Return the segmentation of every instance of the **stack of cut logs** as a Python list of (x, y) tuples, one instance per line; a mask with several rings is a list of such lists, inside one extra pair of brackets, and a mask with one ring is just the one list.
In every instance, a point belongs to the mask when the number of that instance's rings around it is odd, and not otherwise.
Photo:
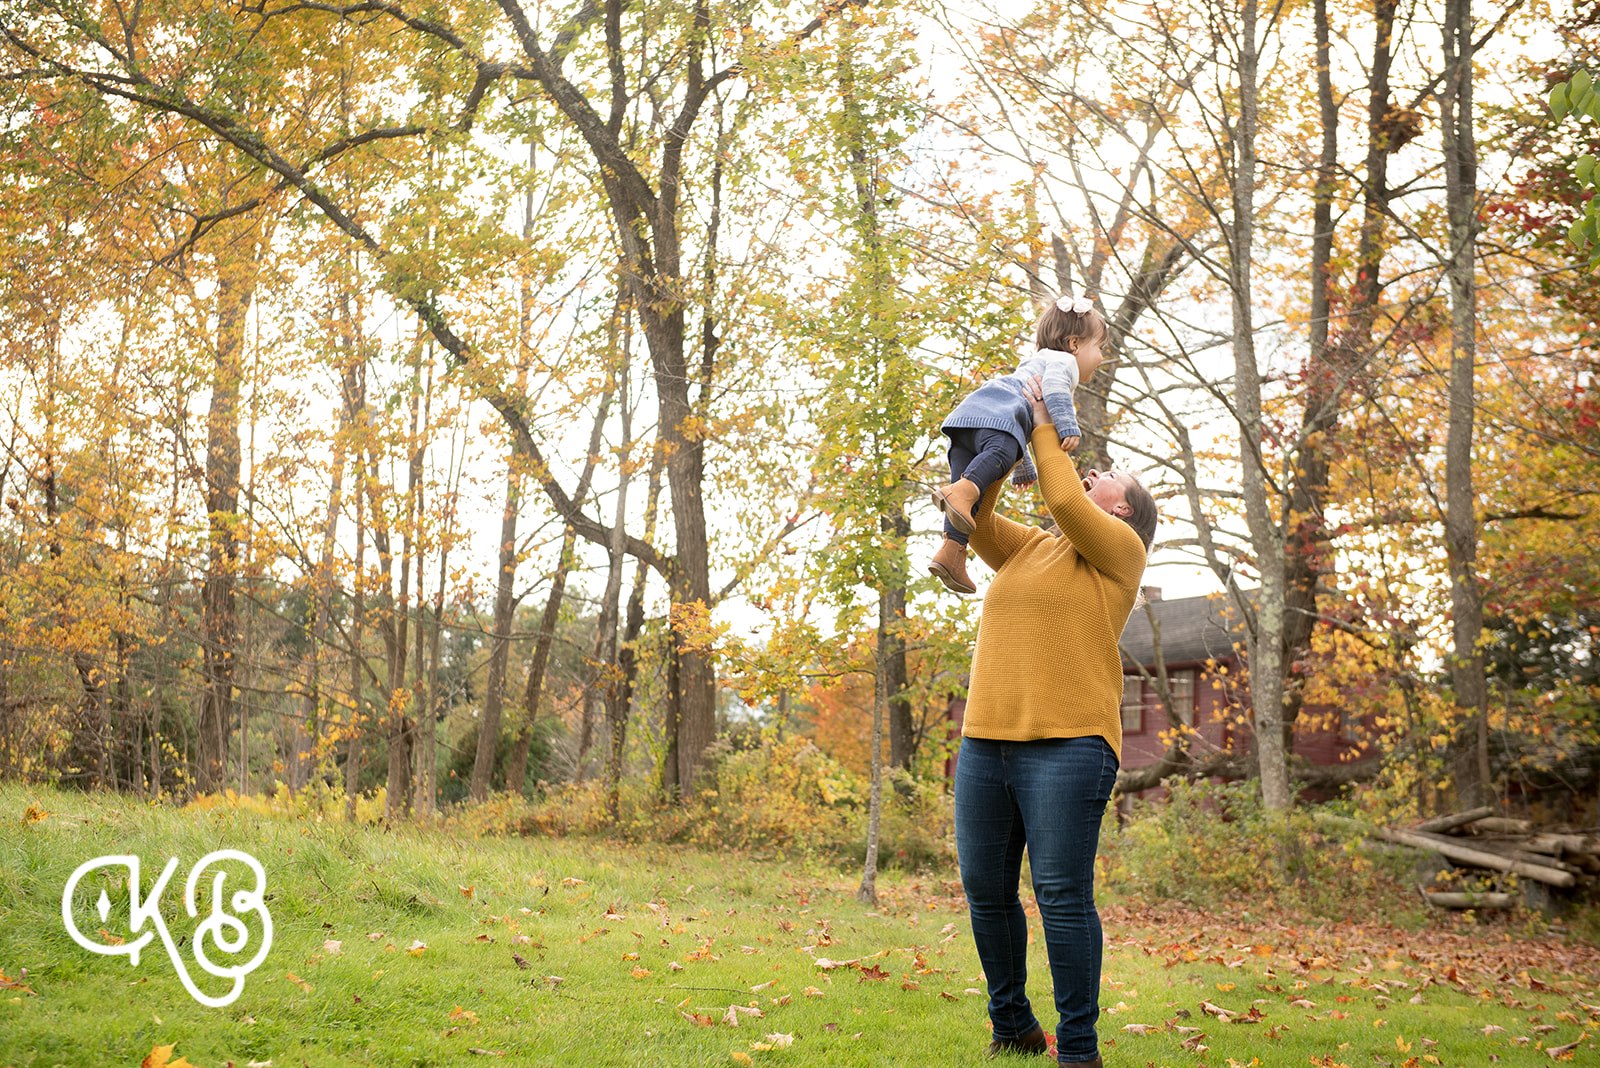
[[(1489, 806), (1429, 819), (1410, 829), (1379, 828), (1375, 834), (1385, 840), (1438, 853), (1459, 867), (1470, 867), (1505, 872), (1554, 887), (1572, 890), (1600, 876), (1600, 831), (1536, 830), (1530, 821), (1497, 817)], [(1512, 906), (1516, 895), (1504, 892), (1475, 893), (1422, 889), (1423, 897), (1434, 906), (1459, 908), (1502, 908)]]

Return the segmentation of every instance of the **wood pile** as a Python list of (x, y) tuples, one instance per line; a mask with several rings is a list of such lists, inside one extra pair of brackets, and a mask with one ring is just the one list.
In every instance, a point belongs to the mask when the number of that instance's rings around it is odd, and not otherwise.
[[(1439, 853), (1456, 867), (1503, 872), (1564, 890), (1584, 889), (1600, 883), (1600, 830), (1538, 829), (1530, 821), (1497, 817), (1493, 808), (1485, 807), (1426, 820), (1409, 829), (1379, 828), (1372, 833), (1383, 840)], [(1432, 906), (1462, 908), (1499, 908), (1513, 905), (1516, 895), (1502, 891), (1466, 892), (1418, 887), (1424, 897)]]

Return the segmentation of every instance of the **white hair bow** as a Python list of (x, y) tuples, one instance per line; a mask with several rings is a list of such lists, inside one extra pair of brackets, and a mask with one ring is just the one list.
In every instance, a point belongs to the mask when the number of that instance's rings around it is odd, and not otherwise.
[(1091, 310), (1093, 306), (1091, 299), (1086, 296), (1073, 297), (1068, 295), (1062, 295), (1055, 303), (1057, 308), (1063, 312), (1070, 312), (1081, 315)]

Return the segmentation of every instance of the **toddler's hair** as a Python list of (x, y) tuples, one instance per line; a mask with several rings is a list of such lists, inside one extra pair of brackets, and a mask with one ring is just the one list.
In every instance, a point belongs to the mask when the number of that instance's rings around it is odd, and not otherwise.
[(1086, 340), (1093, 339), (1104, 344), (1109, 332), (1108, 325), (1096, 307), (1082, 314), (1061, 310), (1054, 301), (1045, 306), (1037, 322), (1035, 340), (1036, 348), (1070, 352), (1069, 340), (1074, 339)]

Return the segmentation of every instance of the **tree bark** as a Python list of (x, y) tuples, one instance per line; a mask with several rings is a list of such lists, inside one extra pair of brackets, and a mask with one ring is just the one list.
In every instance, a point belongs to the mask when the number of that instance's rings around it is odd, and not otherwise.
[(1472, 463), (1476, 323), (1475, 240), (1477, 229), (1476, 186), (1476, 145), (1473, 127), (1472, 72), (1473, 54), (1471, 0), (1447, 0), (1443, 30), (1446, 70), (1440, 97), (1451, 254), (1447, 266), (1451, 297), (1451, 355), (1449, 381), (1449, 416), (1446, 450), (1446, 544), (1450, 581), (1453, 651), (1449, 664), (1456, 703), (1464, 728), (1456, 770), (1458, 793), (1469, 803), (1486, 802), (1492, 796), (1487, 739), (1488, 702), (1483, 657), (1478, 645), (1483, 629), (1482, 601), (1476, 571), (1478, 532)]
[(1496, 810), (1491, 806), (1483, 806), (1462, 812), (1443, 815), (1419, 822), (1411, 829), (1418, 832), (1439, 833), (1468, 825), (1492, 816)]
[(470, 787), (471, 799), (481, 802), (487, 798), (495, 765), (501, 727), (505, 683), (515, 607), (514, 583), (517, 564), (517, 525), (520, 502), (520, 474), (517, 469), (517, 458), (513, 453), (509, 465), (498, 552), (496, 593), (490, 634), (491, 648), (486, 677), (484, 706), (480, 723)]
[(1259, 372), (1254, 343), (1252, 274), (1258, 122), (1258, 0), (1244, 0), (1239, 35), (1239, 110), (1230, 140), (1232, 173), (1228, 260), (1231, 303), (1237, 415), (1241, 441), (1242, 487), (1251, 542), (1260, 572), (1259, 602), (1253, 611), (1248, 603), (1238, 605), (1252, 623), (1247, 633), (1255, 745), (1264, 806), (1270, 811), (1286, 811), (1292, 804), (1282, 723), (1284, 590), (1283, 535), (1273, 517), (1268, 497), (1269, 486)]
[(206, 485), (208, 545), (206, 573), (202, 586), (202, 632), (204, 691), (198, 728), (200, 751), (196, 782), (203, 793), (218, 790), (224, 783), (229, 737), (237, 716), (234, 689), (234, 669), (237, 644), (236, 583), (239, 550), (238, 515), (240, 464), (239, 402), (243, 373), (242, 359), (248, 310), (252, 300), (258, 269), (252, 240), (247, 236), (237, 239), (251, 246), (243, 256), (232, 245), (225, 251), (216, 289), (216, 328), (213, 347), (212, 389), (207, 418)]
[[(528, 669), (523, 698), (523, 722), (508, 762), (506, 788), (524, 794), (527, 768), (537, 714), (575, 547), (576, 531), (569, 525), (564, 531), (562, 546)], [(579, 504), (587, 497), (596, 466), (613, 392), (609, 387), (603, 394), (591, 430), (584, 466), (573, 499)], [(611, 538), (617, 537), (614, 526)]]
[[(917, 740), (908, 685), (909, 672), (907, 648), (903, 630), (906, 615), (907, 591), (904, 580), (890, 582), (882, 592), (881, 610), (891, 622), (882, 639), (885, 644), (879, 665), (885, 673), (891, 766), (910, 772), (916, 753)], [(884, 516), (880, 525), (883, 533), (897, 544), (905, 544), (910, 534), (910, 521), (903, 511)]]
[(886, 673), (886, 650), (889, 632), (896, 622), (889, 614), (887, 598), (880, 597), (875, 669), (872, 726), (870, 744), (870, 773), (868, 823), (863, 873), (857, 896), (862, 903), (875, 906), (877, 902), (876, 881), (882, 813), (883, 735), (888, 703), (888, 681)]
[[(608, 814), (613, 824), (620, 820), (620, 786), (628, 720), (637, 672), (637, 649), (644, 621), (644, 603), (648, 573), (643, 560), (636, 564), (618, 656), (618, 684), (611, 697), (608, 714), (611, 725), (611, 747), (606, 772), (606, 789)], [(654, 454), (647, 482), (644, 537), (649, 541), (655, 534), (662, 467), (661, 456), (658, 449)]]
[[(351, 822), (356, 819), (362, 756), (362, 736), (365, 726), (363, 689), (366, 671), (363, 646), (365, 622), (365, 545), (367, 536), (365, 511), (367, 498), (361, 483), (366, 476), (359, 457), (362, 446), (359, 441), (356, 448), (355, 489), (356, 505), (355, 556), (352, 577), (349, 677), (350, 718), (347, 730), (345, 774), (346, 816)], [(354, 381), (352, 387), (353, 406), (351, 415), (364, 411), (367, 392), (367, 370), (364, 352), (359, 345), (352, 345)], [(351, 321), (346, 307), (346, 322)]]
[(1323, 137), (1315, 191), (1311, 275), (1311, 339), (1297, 461), (1292, 471), (1287, 506), (1290, 518), (1286, 542), (1284, 648), (1285, 681), (1283, 722), (1287, 746), (1302, 707), (1319, 587), (1332, 568), (1325, 512), (1340, 412), (1353, 384), (1375, 351), (1374, 330), (1383, 285), (1381, 273), (1392, 194), (1387, 179), (1388, 160), (1413, 134), (1413, 129), (1395, 118), (1390, 85), (1397, 0), (1374, 0), (1375, 34), (1367, 113), (1367, 149), (1363, 187), (1363, 219), (1353, 281), (1343, 313), (1343, 326), (1335, 335), (1331, 328), (1332, 197), (1337, 176), (1337, 108), (1331, 84), (1327, 0), (1318, 0), (1316, 12), (1318, 101)]
[(1440, 835), (1423, 834), (1380, 827), (1371, 832), (1385, 840), (1439, 853), (1447, 858), (1477, 867), (1509, 872), (1559, 887), (1572, 887), (1576, 881), (1573, 874), (1544, 865), (1509, 858), (1493, 853), (1463, 845), (1456, 840)]

